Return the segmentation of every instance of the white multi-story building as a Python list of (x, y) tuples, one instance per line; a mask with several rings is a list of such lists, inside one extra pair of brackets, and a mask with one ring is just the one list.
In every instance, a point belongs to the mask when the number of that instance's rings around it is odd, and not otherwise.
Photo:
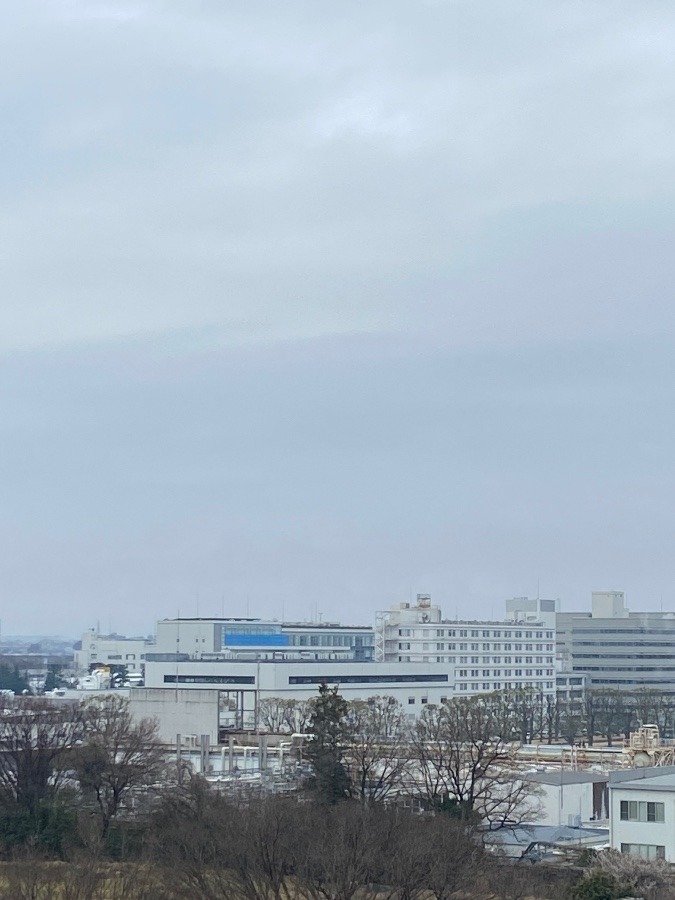
[(415, 606), (404, 602), (378, 615), (376, 630), (376, 658), (382, 662), (442, 664), (453, 670), (457, 695), (462, 696), (527, 687), (545, 693), (555, 693), (555, 610), (547, 608), (553, 601), (529, 601), (525, 598), (507, 601), (507, 621), (455, 621), (443, 619), (440, 607), (432, 603), (429, 594), (418, 594)]
[(675, 612), (630, 612), (626, 605), (623, 591), (606, 591), (592, 593), (592, 607), (590, 612), (558, 612), (556, 616), (557, 656), (561, 671), (578, 676), (587, 675), (587, 687), (594, 688), (633, 690), (643, 688), (675, 693)]
[(664, 859), (671, 863), (675, 862), (675, 766), (660, 766), (613, 772), (609, 775), (610, 815), (610, 840), (612, 848), (624, 853), (647, 859)]
[(369, 626), (345, 626), (334, 623), (290, 623), (249, 618), (177, 618), (160, 620), (157, 625), (156, 645), (153, 652), (163, 654), (181, 654), (193, 659), (272, 660), (291, 659), (314, 660), (338, 660), (372, 662), (374, 650), (374, 629)]
[(146, 652), (154, 649), (154, 643), (150, 640), (139, 637), (128, 638), (117, 634), (107, 635), (101, 635), (95, 628), (83, 634), (81, 642), (75, 647), (74, 660), (75, 668), (78, 673), (85, 673), (98, 666), (125, 667), (128, 672), (140, 673), (144, 670)]

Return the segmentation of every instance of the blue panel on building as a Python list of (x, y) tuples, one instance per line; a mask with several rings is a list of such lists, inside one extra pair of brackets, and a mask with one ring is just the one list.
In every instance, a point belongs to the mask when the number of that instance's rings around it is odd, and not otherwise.
[(223, 638), (223, 646), (254, 647), (284, 647), (289, 645), (289, 636), (284, 634), (277, 633), (263, 634), (224, 633)]

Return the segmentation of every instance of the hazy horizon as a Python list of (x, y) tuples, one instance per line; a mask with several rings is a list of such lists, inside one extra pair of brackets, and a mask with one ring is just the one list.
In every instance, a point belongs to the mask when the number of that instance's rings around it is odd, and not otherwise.
[(449, 617), (502, 617), (507, 596), (560, 597), (563, 609), (590, 609), (591, 590), (624, 589), (631, 610), (675, 609), (672, 551), (675, 426), (669, 413), (675, 384), (673, 47), (675, 8), (663, 2), (613, 4), (496, 2), (342, 3), (177, 4), (174, 0), (26, 0), (6, 8), (0, 59), (4, 113), (0, 262), (6, 301), (0, 305), (0, 458), (2, 466), (0, 612), (3, 633), (81, 632), (98, 620), (123, 633), (149, 633), (158, 618), (200, 613), (303, 619), (316, 611), (346, 623), (369, 624), (378, 610), (427, 591)]

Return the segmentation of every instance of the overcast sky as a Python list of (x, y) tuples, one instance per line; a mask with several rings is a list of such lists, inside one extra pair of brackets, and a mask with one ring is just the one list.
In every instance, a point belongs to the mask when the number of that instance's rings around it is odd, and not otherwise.
[(3, 633), (79, 633), (89, 625), (147, 634), (159, 616), (222, 614), (371, 622), (376, 610), (429, 591), (451, 617), (501, 616), (508, 595), (560, 597), (563, 609), (588, 608), (592, 589), (624, 589), (633, 609), (675, 608), (675, 399), (675, 6), (666, 0), (479, 0), (228, 2), (224, 0), (5, 0), (0, 38), (0, 547), (0, 613)]

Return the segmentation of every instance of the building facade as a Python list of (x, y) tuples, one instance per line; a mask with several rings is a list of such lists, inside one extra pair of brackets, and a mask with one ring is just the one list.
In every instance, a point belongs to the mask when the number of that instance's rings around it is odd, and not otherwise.
[(675, 693), (675, 614), (671, 612), (631, 613), (626, 605), (624, 594), (618, 591), (593, 592), (591, 612), (560, 612), (556, 614), (557, 654), (559, 669), (572, 676), (587, 676), (587, 687), (626, 690), (648, 688)]
[(416, 604), (402, 603), (378, 615), (376, 629), (376, 658), (385, 663), (421, 663), (445, 665), (454, 670), (456, 693), (460, 696), (506, 690), (527, 688), (545, 693), (555, 693), (555, 611), (543, 605), (554, 601), (528, 601), (526, 597), (507, 602), (507, 619), (503, 621), (457, 621), (443, 619), (440, 607), (432, 603), (430, 595), (418, 594)]
[(145, 689), (165, 689), (168, 697), (176, 690), (210, 690), (219, 693), (223, 726), (235, 729), (256, 728), (257, 705), (264, 699), (274, 698), (300, 701), (308, 700), (317, 695), (322, 684), (337, 688), (346, 700), (365, 700), (374, 696), (391, 696), (400, 703), (409, 721), (414, 721), (427, 704), (441, 704), (454, 694), (454, 672), (447, 664), (403, 663), (375, 663), (329, 660), (260, 659), (256, 660), (190, 658), (167, 654), (151, 654), (146, 664)]
[(130, 673), (142, 673), (145, 663), (146, 653), (150, 650), (154, 650), (154, 643), (150, 640), (139, 637), (128, 638), (117, 634), (107, 635), (101, 635), (95, 628), (83, 634), (82, 639), (76, 646), (74, 654), (74, 665), (77, 673), (83, 674), (98, 666), (105, 666), (119, 668), (124, 667)]
[(344, 626), (334, 623), (285, 623), (254, 618), (179, 618), (160, 620), (157, 625), (156, 653), (184, 654), (194, 659), (271, 660), (278, 659), (333, 660), (372, 662), (374, 654), (374, 629), (368, 626)]
[(611, 772), (609, 783), (610, 805), (610, 840), (612, 849), (645, 859), (664, 859), (669, 862), (675, 862), (675, 766), (663, 767), (648, 767), (626, 771)]

